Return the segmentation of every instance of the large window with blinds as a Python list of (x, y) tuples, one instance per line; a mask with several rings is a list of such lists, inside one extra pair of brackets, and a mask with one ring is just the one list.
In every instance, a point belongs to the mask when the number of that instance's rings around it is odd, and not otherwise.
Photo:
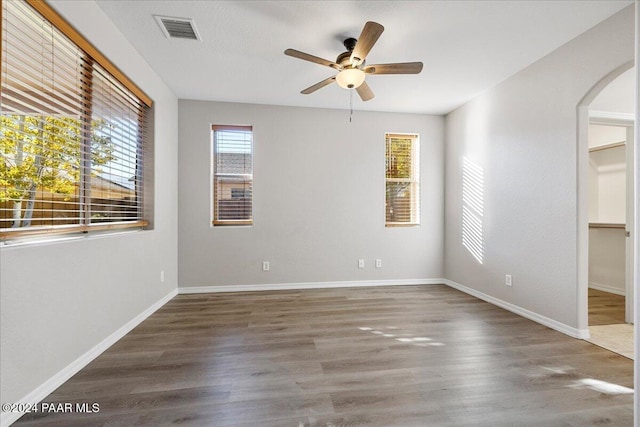
[(144, 183), (146, 119), (151, 100), (44, 2), (32, 0), (2, 1), (2, 60), (0, 108), (0, 237), (3, 242), (24, 236), (58, 233), (74, 233), (146, 225), (144, 207)]
[(253, 162), (253, 134), (251, 126), (236, 126), (212, 125), (212, 132), (212, 202), (213, 226), (252, 225), (253, 221), (252, 206)]
[(415, 226), (420, 224), (420, 175), (419, 152), (419, 136), (415, 134), (402, 134), (386, 133), (385, 138), (386, 193), (385, 213), (386, 217), (385, 226)]

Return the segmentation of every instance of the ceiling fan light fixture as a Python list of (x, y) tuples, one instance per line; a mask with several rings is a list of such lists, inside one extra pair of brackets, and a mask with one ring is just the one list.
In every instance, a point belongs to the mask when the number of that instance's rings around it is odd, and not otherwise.
[(348, 68), (340, 71), (336, 76), (335, 80), (339, 86), (345, 89), (353, 89), (357, 88), (364, 82), (365, 78), (365, 73), (361, 70), (357, 68)]

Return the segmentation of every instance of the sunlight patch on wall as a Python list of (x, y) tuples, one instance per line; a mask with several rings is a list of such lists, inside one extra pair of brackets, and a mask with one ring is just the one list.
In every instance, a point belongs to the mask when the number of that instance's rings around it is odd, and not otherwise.
[(478, 165), (472, 162), (465, 157), (463, 160), (462, 179), (462, 244), (481, 265), (483, 263), (484, 251), (483, 230), (484, 196), (483, 169)]

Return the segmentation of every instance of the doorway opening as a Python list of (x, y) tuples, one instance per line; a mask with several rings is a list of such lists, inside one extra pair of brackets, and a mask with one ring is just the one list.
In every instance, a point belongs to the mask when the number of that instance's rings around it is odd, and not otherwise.
[(590, 342), (630, 358), (634, 359), (633, 320), (633, 272), (629, 268), (633, 262), (631, 257), (633, 249), (630, 243), (630, 232), (627, 218), (633, 218), (633, 193), (627, 189), (632, 183), (632, 155), (633, 121), (627, 122), (621, 119), (614, 121), (601, 117), (595, 111), (590, 113), (589, 138), (589, 274), (588, 307)]
[(588, 112), (586, 136), (587, 147), (580, 152), (586, 156), (585, 168), (579, 176), (582, 189), (586, 190), (587, 212), (587, 231), (581, 246), (581, 260), (586, 261), (586, 305), (588, 341), (627, 357), (634, 359), (633, 321), (634, 316), (633, 257), (633, 236), (634, 200), (633, 170), (634, 106), (633, 94), (635, 69), (631, 68), (625, 71), (620, 69), (608, 76), (598, 90), (594, 88), (591, 101), (585, 104)]

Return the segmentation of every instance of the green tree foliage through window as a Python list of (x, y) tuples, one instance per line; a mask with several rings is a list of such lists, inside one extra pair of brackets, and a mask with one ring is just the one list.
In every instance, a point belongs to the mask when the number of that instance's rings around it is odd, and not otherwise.
[(386, 225), (419, 225), (419, 183), (418, 140), (417, 135), (405, 134), (386, 134), (386, 141), (385, 163), (386, 169)]
[[(37, 190), (70, 196), (76, 194), (81, 181), (83, 154), (83, 135), (82, 122), (78, 119), (71, 117), (4, 115), (0, 117), (0, 149), (3, 160), (0, 164), (0, 202), (10, 202), (12, 206), (12, 228), (27, 227), (31, 225)], [(114, 155), (115, 148), (109, 136), (100, 133), (107, 123), (103, 120), (93, 120), (91, 124), (91, 145), (90, 150), (91, 174), (96, 175), (100, 173), (100, 167), (116, 159)]]

